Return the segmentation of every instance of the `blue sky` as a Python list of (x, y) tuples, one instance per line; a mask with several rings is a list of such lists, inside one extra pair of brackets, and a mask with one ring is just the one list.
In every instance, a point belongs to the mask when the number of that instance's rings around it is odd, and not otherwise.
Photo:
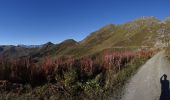
[(142, 16), (154, 16), (162, 20), (169, 16), (170, 16), (170, 0), (0, 0), (0, 45), (13, 44), (13, 45), (20, 44), (41, 44), (45, 43), (49, 41), (56, 43), (58, 43), (66, 39), (72, 38), (78, 41), (82, 40), (84, 38), (92, 32), (106, 25), (111, 23), (115, 24), (119, 24), (127, 22), (133, 20)]

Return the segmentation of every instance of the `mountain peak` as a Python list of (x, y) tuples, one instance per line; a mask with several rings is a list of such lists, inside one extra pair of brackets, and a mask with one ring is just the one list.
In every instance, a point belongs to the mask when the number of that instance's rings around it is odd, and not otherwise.
[(51, 42), (47, 42), (47, 43), (43, 45), (43, 48), (47, 48), (52, 46), (55, 45)]
[(60, 44), (71, 45), (78, 44), (76, 43), (78, 42), (73, 39), (68, 39), (64, 41)]
[(48, 42), (44, 45), (54, 45), (52, 42)]
[(75, 43), (77, 42), (73, 39), (68, 39), (62, 42), (75, 42)]

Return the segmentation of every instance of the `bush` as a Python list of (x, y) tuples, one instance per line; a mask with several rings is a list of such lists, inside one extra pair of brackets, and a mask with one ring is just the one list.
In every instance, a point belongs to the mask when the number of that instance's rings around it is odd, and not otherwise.
[(49, 57), (42, 58), (40, 61), (35, 63), (34, 60), (29, 57), (18, 59), (13, 60), (7, 59), (0, 59), (0, 80), (8, 80), (13, 83), (22, 83), (24, 88), (22, 96), (27, 98), (36, 99), (62, 99), (60, 98), (67, 99), (69, 98), (74, 99), (92, 99), (92, 100), (100, 98), (101, 99), (106, 99), (108, 95), (112, 94), (116, 90), (115, 87), (119, 86), (125, 82), (138, 68), (143, 62), (154, 54), (152, 51), (141, 50), (143, 51), (125, 51), (117, 52), (119, 51), (110, 52), (110, 51), (100, 55), (83, 57), (78, 59), (70, 58), (63, 58), (53, 59)]

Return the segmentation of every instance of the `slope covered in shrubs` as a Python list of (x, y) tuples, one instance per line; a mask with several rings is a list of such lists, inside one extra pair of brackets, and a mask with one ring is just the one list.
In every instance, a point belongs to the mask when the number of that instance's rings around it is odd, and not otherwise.
[(26, 57), (18, 59), (10, 59), (2, 57), (0, 59), (0, 88), (1, 96), (0, 94), (1, 99), (7, 98), (20, 99), (49, 99), (53, 100), (58, 99), (90, 99), (105, 98), (112, 94), (112, 95), (117, 93), (115, 89), (118, 86), (128, 79), (146, 59), (150, 58), (155, 52), (151, 50), (140, 50), (138, 51), (106, 51), (99, 55), (88, 56), (80, 58), (64, 57), (54, 59), (48, 56), (43, 58), (38, 62), (30, 57)]

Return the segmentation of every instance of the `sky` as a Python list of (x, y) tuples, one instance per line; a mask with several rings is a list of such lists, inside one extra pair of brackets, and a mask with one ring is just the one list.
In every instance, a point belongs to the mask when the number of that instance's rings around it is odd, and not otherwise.
[(50, 41), (54, 43), (59, 43), (66, 39), (75, 39), (77, 42), (83, 39), (91, 33), (95, 31), (108, 24), (122, 24), (133, 20), (142, 16), (154, 16), (162, 20), (169, 16), (170, 16), (170, 0), (0, 0), (0, 45), (14, 45), (21, 44), (32, 45), (43, 44)]

